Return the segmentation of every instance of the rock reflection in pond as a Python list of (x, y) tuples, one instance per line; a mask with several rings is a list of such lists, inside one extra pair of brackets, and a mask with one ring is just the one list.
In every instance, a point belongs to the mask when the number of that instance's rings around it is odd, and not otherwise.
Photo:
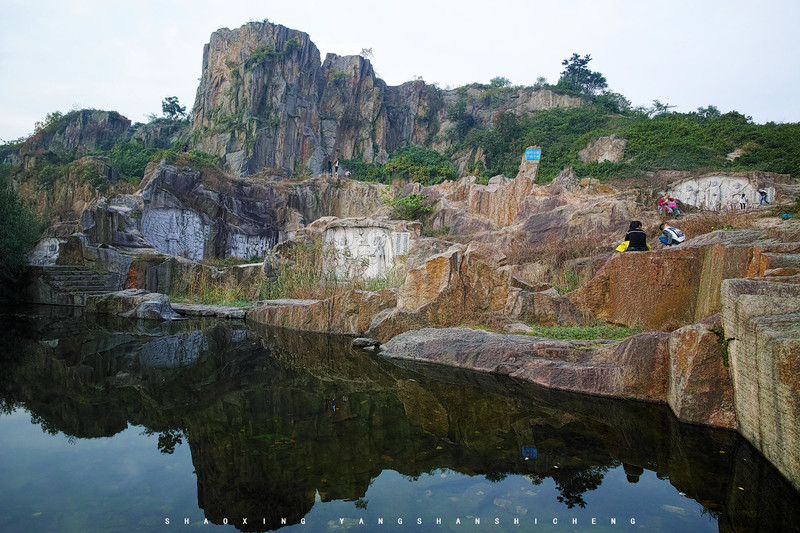
[[(351, 500), (360, 511), (370, 512), (367, 494), (371, 484), (386, 469), (411, 479), (443, 470), (486, 478), (469, 484), (452, 505), (506, 510), (521, 517), (530, 511), (507, 497), (496, 495), (489, 489), (509, 476), (526, 476), (532, 496), (544, 497), (543, 480), (552, 479), (556, 492), (552, 497), (569, 509), (581, 509), (611, 470), (620, 467), (631, 484), (650, 471), (702, 505), (726, 530), (790, 529), (800, 522), (798, 495), (735, 433), (679, 424), (665, 407), (548, 391), (513, 380), (437, 366), (388, 360), (350, 348), (350, 339), (250, 326), (234, 321), (177, 322), (158, 324), (80, 315), (31, 317), (48, 312), (37, 308), (26, 317), (3, 317), (4, 344), (15, 348), (3, 356), (2, 395), (5, 406), (24, 404), (44, 427), (79, 438), (112, 435), (135, 423), (156, 435), (163, 454), (187, 443), (196, 473), (198, 503), (210, 521), (219, 524), (231, 516), (251, 517), (252, 530), (273, 529), (302, 521), (318, 501)], [(419, 495), (426, 502), (435, 496)]]

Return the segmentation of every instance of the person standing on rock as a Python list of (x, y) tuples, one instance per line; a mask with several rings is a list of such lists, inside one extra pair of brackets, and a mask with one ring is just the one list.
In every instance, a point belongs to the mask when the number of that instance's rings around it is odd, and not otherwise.
[(631, 221), (629, 229), (625, 236), (625, 240), (630, 242), (626, 251), (647, 251), (650, 249), (650, 245), (646, 241), (647, 237), (646, 232), (643, 230), (641, 221)]
[(666, 246), (675, 246), (685, 241), (685, 234), (680, 229), (670, 226), (663, 222), (659, 227), (662, 232), (662, 236), (659, 236), (659, 241)]
[(328, 174), (331, 175), (332, 175), (332, 163), (330, 158), (327, 159)]
[(742, 193), (739, 199), (739, 203), (740, 207), (742, 210), (746, 209), (747, 200), (746, 195), (745, 193)]
[(763, 203), (765, 203), (770, 206), (770, 202), (768, 200), (768, 194), (766, 190), (762, 188), (762, 189), (757, 190), (760, 196), (760, 200), (759, 205), (763, 205)]
[(339, 169), (339, 161), (338, 157), (337, 157), (334, 162), (334, 174), (338, 175)]

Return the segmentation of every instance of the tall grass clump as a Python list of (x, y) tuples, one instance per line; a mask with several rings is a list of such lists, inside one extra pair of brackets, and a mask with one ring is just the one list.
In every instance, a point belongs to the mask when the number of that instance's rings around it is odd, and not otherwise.
[(176, 302), (196, 304), (242, 307), (247, 306), (264, 297), (266, 283), (262, 273), (255, 281), (241, 283), (237, 282), (235, 277), (226, 275), (226, 271), (203, 265), (198, 265), (189, 273), (189, 281), (180, 289), (173, 291), (169, 294), (171, 300)]
[(297, 299), (325, 299), (354, 290), (376, 291), (400, 286), (405, 278), (404, 269), (400, 265), (389, 269), (384, 276), (376, 278), (366, 278), (365, 273), (369, 264), (367, 259), (351, 257), (349, 253), (336, 250), (334, 243), (315, 241), (293, 242), (290, 247), (281, 250), (281, 257), (276, 269), (276, 276), (270, 279), (265, 296), (270, 299), (292, 298)]
[(289, 247), (282, 250), (282, 257), (277, 270), (277, 276), (270, 280), (266, 296), (270, 299), (292, 298), (297, 299), (326, 299), (347, 290), (337, 276), (335, 269), (336, 251), (332, 244), (315, 241), (293, 242)]

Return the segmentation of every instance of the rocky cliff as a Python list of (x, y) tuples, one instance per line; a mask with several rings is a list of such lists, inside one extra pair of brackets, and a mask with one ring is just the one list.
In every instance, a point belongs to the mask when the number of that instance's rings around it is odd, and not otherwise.
[(319, 51), (306, 33), (266, 22), (253, 22), (235, 30), (221, 29), (213, 33), (204, 49), (202, 75), (193, 110), (192, 147), (223, 157), (225, 169), (236, 175), (251, 175), (259, 172), (284, 177), (303, 164), (316, 173), (327, 167), (327, 159), (356, 159), (385, 162), (388, 154), (410, 144), (443, 149), (448, 147), (447, 135), (436, 135), (454, 126), (447, 118), (447, 106), (463, 98), (467, 111), (482, 125), (489, 125), (497, 109), (504, 108), (519, 114), (527, 114), (552, 107), (581, 105), (581, 99), (530, 88), (489, 92), (479, 86), (445, 91), (418, 80), (390, 87), (377, 76), (370, 62), (363, 57), (328, 54), (321, 63)]
[(87, 109), (69, 113), (53, 124), (40, 130), (27, 140), (20, 149), (19, 154), (29, 166), (33, 162), (31, 156), (42, 155), (49, 152), (61, 157), (66, 157), (85, 153), (99, 148), (105, 145), (109, 146), (120, 137), (124, 137), (131, 125), (131, 121), (118, 113), (112, 111), (90, 110)]

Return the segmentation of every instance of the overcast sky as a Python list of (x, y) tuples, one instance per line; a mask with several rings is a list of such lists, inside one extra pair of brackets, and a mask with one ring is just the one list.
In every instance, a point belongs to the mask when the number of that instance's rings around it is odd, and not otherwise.
[(116, 110), (135, 122), (147, 122), (147, 114), (161, 114), (161, 100), (174, 95), (191, 110), (201, 72), (203, 47), (215, 30), (265, 19), (308, 33), (323, 57), (328, 51), (341, 55), (358, 54), (362, 48), (373, 48), (372, 64), (381, 79), (394, 86), (420, 76), (427, 82), (453, 88), (473, 82), (485, 83), (501, 75), (516, 85), (533, 85), (539, 76), (555, 84), (563, 68), (560, 62), (575, 53), (592, 56), (589, 68), (605, 75), (610, 89), (627, 97), (634, 106), (649, 106), (656, 99), (686, 113), (713, 104), (723, 112), (735, 110), (752, 117), (755, 122), (800, 122), (800, 107), (797, 96), (800, 79), (800, 45), (797, 40), (800, 11), (799, 0), (669, 0), (490, 0), (472, 1), (406, 0), (389, 2), (377, 0), (131, 0), (0, 0), (0, 139), (7, 141), (32, 133), (35, 123), (51, 112), (85, 108)]

